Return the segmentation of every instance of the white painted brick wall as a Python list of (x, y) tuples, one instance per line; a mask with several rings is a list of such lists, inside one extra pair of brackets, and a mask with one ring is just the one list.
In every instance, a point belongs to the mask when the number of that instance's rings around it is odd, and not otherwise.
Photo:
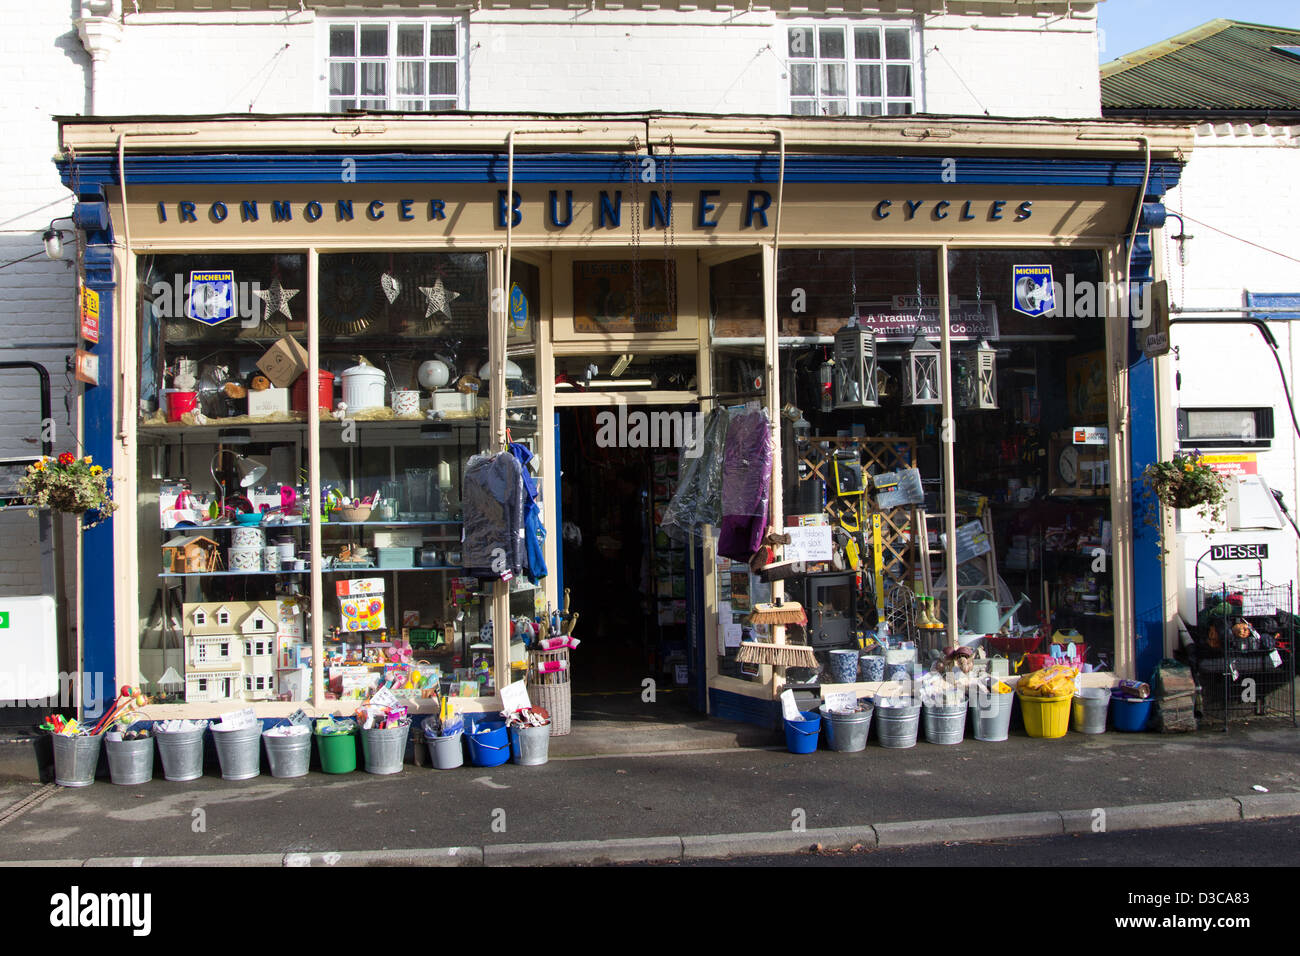
[[(63, 400), (67, 394), (63, 343), (72, 341), (76, 276), (66, 263), (50, 261), (44, 257), (41, 236), (52, 219), (71, 213), (71, 194), (62, 185), (51, 161), (58, 144), (53, 114), (78, 114), (87, 110), (88, 59), (70, 19), (68, 2), (23, 3), (21, 16), (6, 16), (0, 35), (0, 141), (0, 183), (0, 264), (40, 252), (36, 258), (0, 269), (0, 359), (42, 362), (51, 372), (55, 418), (58, 424), (56, 451), (74, 450), (73, 432), (68, 426)], [(0, 457), (39, 454), (39, 415), (35, 375), (26, 371), (0, 371)], [(36, 594), (41, 592), (40, 569), (36, 561), (37, 525), (24, 508), (0, 513), (0, 595)], [(71, 538), (64, 536), (63, 547), (71, 547)]]
[[(1171, 301), (1190, 307), (1228, 307), (1244, 305), (1246, 292), (1300, 293), (1300, 244), (1296, 240), (1293, 224), (1300, 213), (1300, 146), (1300, 127), (1289, 131), (1242, 127), (1234, 131), (1202, 129), (1178, 188), (1167, 195), (1167, 208), (1194, 218), (1186, 221), (1187, 268), (1179, 266), (1176, 244), (1167, 239), (1167, 264)], [(1257, 330), (1175, 325), (1170, 339), (1179, 351), (1174, 367), (1181, 375), (1181, 389), (1173, 393), (1175, 405), (1274, 406), (1276, 436), (1270, 451), (1259, 454), (1259, 471), (1270, 485), (1282, 491), (1293, 515), (1300, 516), (1300, 450), (1271, 351)], [(1300, 384), (1300, 318), (1270, 323), (1294, 397)], [(1165, 236), (1179, 232), (1178, 221), (1170, 219)]]

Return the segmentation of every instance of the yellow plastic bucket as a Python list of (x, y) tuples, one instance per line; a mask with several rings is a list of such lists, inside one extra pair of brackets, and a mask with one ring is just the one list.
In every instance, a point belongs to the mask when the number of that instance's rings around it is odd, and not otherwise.
[(1067, 735), (1070, 717), (1072, 695), (1067, 695), (1052, 697), (1029, 697), (1017, 692), (1027, 736), (1039, 738), (1059, 738)]

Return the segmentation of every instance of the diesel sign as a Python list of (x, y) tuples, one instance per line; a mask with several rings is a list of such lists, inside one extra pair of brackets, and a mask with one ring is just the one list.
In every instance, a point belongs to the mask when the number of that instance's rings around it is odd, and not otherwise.
[(1217, 561), (1224, 560), (1260, 560), (1268, 558), (1268, 546), (1265, 542), (1256, 544), (1230, 544), (1212, 545), (1211, 550), (1211, 560)]

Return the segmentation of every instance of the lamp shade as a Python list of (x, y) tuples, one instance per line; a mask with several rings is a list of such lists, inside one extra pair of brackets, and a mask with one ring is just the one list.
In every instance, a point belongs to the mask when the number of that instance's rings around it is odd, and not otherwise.
[(913, 342), (904, 355), (904, 395), (906, 403), (914, 406), (942, 404), (942, 378), (940, 372), (940, 350), (932, 344), (924, 334), (918, 333)]
[(877, 380), (877, 362), (874, 331), (869, 328), (862, 328), (853, 321), (834, 335), (833, 405), (837, 409), (878, 407)]
[(235, 467), (239, 480), (240, 487), (247, 488), (252, 486), (264, 476), (268, 470), (267, 466), (244, 456), (235, 455)]

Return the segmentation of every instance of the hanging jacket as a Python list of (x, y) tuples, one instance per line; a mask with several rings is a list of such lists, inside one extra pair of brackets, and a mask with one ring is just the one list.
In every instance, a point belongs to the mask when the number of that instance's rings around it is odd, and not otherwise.
[(772, 459), (773, 453), (769, 418), (765, 408), (747, 406), (733, 411), (727, 428), (722, 467), (722, 518), (719, 535), (718, 554), (739, 561), (747, 562), (761, 545), (767, 525)]
[(462, 499), (464, 518), (462, 561), (468, 574), (483, 579), (509, 578), (522, 572), (524, 556), (524, 487), (519, 461), (509, 451), (493, 455), (475, 455), (467, 463), (462, 484)]
[(514, 441), (509, 447), (520, 467), (523, 486), (524, 534), (523, 571), (534, 585), (548, 573), (544, 552), (546, 533), (538, 500), (538, 489), (529, 466), (535, 456), (527, 446)]
[(722, 519), (721, 490), (724, 445), (729, 417), (726, 409), (716, 408), (710, 412), (694, 449), (684, 449), (681, 458), (681, 471), (677, 489), (665, 510), (660, 527), (673, 540), (681, 542), (694, 535), (698, 535), (703, 525), (719, 525)]

